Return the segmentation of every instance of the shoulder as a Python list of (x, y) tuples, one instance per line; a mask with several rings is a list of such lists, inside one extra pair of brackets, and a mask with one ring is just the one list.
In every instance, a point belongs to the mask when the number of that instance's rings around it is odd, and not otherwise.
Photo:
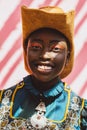
[(2, 101), (5, 97), (5, 100), (7, 98), (11, 99), (11, 98), (13, 94), (17, 88), (23, 86), (24, 85), (24, 81), (23, 80), (14, 85), (8, 88), (7, 88), (0, 90), (0, 103), (2, 103)]
[(65, 91), (66, 89), (68, 91), (70, 96), (70, 100), (69, 105), (70, 103), (69, 107), (69, 111), (73, 111), (71, 112), (76, 113), (78, 118), (79, 124), (82, 130), (86, 130), (87, 128), (87, 99), (85, 99), (81, 97), (73, 91), (71, 89), (67, 84)]
[(11, 98), (16, 91), (21, 88), (25, 88), (23, 87), (26, 86), (30, 83), (30, 75), (29, 75), (25, 77), (20, 81), (14, 85), (8, 88), (7, 88), (0, 90), (0, 103), (1, 101), (4, 97), (8, 97)]
[(15, 90), (16, 86), (17, 85), (15, 85), (11, 87), (6, 89), (7, 88), (0, 90), (0, 102), (1, 102), (5, 95), (5, 97), (11, 96), (13, 91)]
[[(73, 111), (78, 111), (78, 112), (80, 115), (79, 120), (81, 129), (84, 130), (86, 130), (87, 128), (87, 99), (85, 99), (81, 97), (73, 91), (70, 89), (70, 99), (71, 109), (75, 110)], [(69, 88), (69, 87), (68, 86), (68, 88)]]
[(75, 111), (75, 109), (79, 111), (81, 111), (82, 110), (84, 105), (84, 101), (86, 101), (86, 100), (82, 98), (70, 88), (70, 86), (66, 84), (65, 89), (66, 90), (67, 90), (69, 94), (68, 95), (70, 96), (68, 96), (70, 99), (70, 103), (71, 109), (74, 109)]

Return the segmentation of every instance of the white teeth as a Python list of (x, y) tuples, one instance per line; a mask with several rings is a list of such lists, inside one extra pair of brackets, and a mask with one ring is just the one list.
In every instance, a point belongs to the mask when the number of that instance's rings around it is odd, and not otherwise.
[(38, 65), (38, 69), (49, 70), (51, 70), (53, 68), (50, 66)]

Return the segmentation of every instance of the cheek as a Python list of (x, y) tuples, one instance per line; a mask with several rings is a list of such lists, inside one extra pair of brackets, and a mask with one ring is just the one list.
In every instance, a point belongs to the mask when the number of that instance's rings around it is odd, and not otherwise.
[(58, 68), (63, 68), (61, 67), (65, 66), (66, 60), (66, 55), (57, 55), (54, 60), (56, 64), (57, 67), (58, 65)]
[(28, 50), (27, 53), (27, 57), (28, 65), (29, 63), (32, 64), (30, 63), (38, 59), (39, 54), (34, 52), (30, 50)]
[(51, 59), (55, 59), (57, 57), (57, 53), (51, 52), (50, 51), (49, 56)]

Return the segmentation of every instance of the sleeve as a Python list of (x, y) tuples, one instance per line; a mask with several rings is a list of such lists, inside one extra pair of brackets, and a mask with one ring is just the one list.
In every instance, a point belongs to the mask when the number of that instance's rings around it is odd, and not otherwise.
[(81, 130), (87, 130), (87, 100), (85, 98), (84, 103), (84, 105), (82, 111), (81, 112), (81, 116), (80, 120), (81, 120), (80, 124), (81, 126)]

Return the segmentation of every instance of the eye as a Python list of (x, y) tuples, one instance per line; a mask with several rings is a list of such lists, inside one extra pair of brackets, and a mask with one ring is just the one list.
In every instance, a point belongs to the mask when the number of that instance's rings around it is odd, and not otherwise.
[(51, 50), (54, 52), (60, 52), (64, 50), (59, 44), (55, 45), (52, 45)]
[(65, 43), (63, 42), (58, 42), (58, 43), (51, 46), (51, 50), (54, 52), (61, 52), (66, 48), (67, 48)]
[(37, 50), (41, 50), (42, 49), (42, 45), (39, 43), (37, 42), (33, 42), (29, 44), (29, 47), (32, 49)]

